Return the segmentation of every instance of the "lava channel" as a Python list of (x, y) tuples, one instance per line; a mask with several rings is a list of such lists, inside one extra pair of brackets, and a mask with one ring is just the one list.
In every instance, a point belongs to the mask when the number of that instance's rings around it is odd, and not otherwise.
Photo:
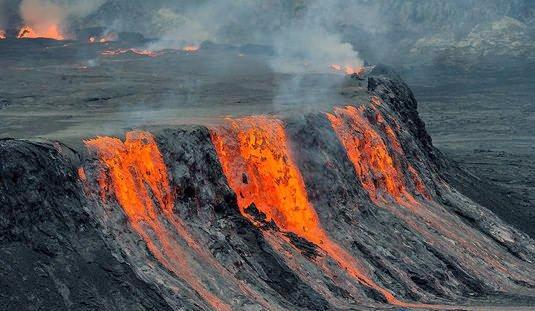
[(239, 207), (242, 215), (255, 223), (254, 219), (244, 210), (254, 203), (257, 208), (266, 215), (267, 221), (273, 220), (281, 230), (292, 232), (320, 247), (344, 269), (357, 279), (361, 284), (380, 293), (388, 303), (400, 305), (405, 304), (398, 300), (387, 290), (376, 283), (362, 271), (361, 266), (358, 261), (328, 236), (322, 227), (315, 211), (308, 199), (304, 182), (298, 168), (294, 163), (282, 121), (277, 119), (259, 116), (231, 120), (229, 125), (211, 129), (211, 136), (225, 175), (230, 186), (236, 194)]
[(113, 137), (98, 137), (84, 142), (88, 149), (96, 154), (107, 171), (107, 174), (99, 174), (98, 182), (102, 199), (105, 203), (108, 190), (112, 192), (128, 218), (133, 229), (143, 238), (152, 254), (168, 269), (184, 280), (206, 301), (216, 310), (230, 310), (229, 306), (209, 291), (202, 285), (194, 271), (188, 266), (186, 252), (176, 240), (159, 216), (169, 217), (174, 204), (166, 166), (154, 138), (150, 133), (138, 131), (127, 132), (125, 142)]

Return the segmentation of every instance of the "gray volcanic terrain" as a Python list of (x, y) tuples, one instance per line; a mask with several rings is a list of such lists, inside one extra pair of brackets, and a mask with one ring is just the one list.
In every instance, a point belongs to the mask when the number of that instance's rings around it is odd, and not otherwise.
[(116, 43), (92, 44), (74, 41), (66, 42), (46, 40), (0, 40), (1, 65), (3, 69), (0, 93), (1, 107), (1, 129), (4, 135), (23, 138), (42, 137), (62, 140), (102, 134), (118, 134), (129, 128), (146, 126), (151, 127), (176, 124), (203, 124), (207, 122), (216, 122), (223, 117), (277, 112), (314, 110), (344, 103), (345, 99), (338, 95), (335, 84), (343, 80), (343, 75), (331, 73), (296, 77), (289, 74), (276, 74), (269, 68), (267, 55), (255, 53), (255, 49), (209, 46), (194, 53), (170, 50), (157, 57), (137, 54), (131, 51), (117, 55), (102, 55), (126, 48), (124, 44)]
[[(438, 71), (433, 74), (418, 72), (405, 72), (404, 74), (420, 103), (419, 110), (433, 139), (434, 145), (476, 176), (480, 177), (482, 182), (490, 182), (486, 187), (496, 190), (502, 199), (497, 198), (487, 199), (485, 204), (495, 204), (497, 214), (512, 222), (520, 229), (533, 236), (534, 232), (535, 211), (534, 182), (533, 178), (535, 143), (533, 103), (535, 77), (532, 73), (534, 66), (528, 63), (518, 67), (513, 67), (504, 72), (477, 72), (473, 73)], [(485, 197), (474, 193), (479, 198), (485, 200)], [(489, 68), (488, 65), (480, 68)]]

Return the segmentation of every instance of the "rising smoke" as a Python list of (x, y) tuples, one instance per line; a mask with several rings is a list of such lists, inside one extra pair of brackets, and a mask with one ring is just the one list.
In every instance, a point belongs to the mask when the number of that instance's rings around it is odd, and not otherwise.
[[(39, 24), (59, 23), (62, 29), (72, 34), (78, 28), (99, 26), (115, 31), (131, 31), (141, 33), (148, 37), (162, 39), (161, 47), (179, 47), (185, 44), (196, 44), (208, 40), (219, 43), (242, 44), (246, 43), (273, 44), (285, 42), (284, 36), (295, 40), (295, 34), (303, 34), (297, 39), (301, 43), (309, 43), (305, 39), (309, 33), (317, 43), (325, 36), (334, 36), (334, 41), (349, 42), (368, 58), (389, 54), (399, 57), (399, 52), (406, 52), (412, 48), (415, 42), (432, 34), (456, 41), (470, 33), (475, 27), (507, 16), (533, 27), (535, 23), (535, 2), (528, 0), (457, 0), (445, 1), (439, 0), (417, 1), (391, 0), (332, 0), (328, 1), (278, 0), (265, 1), (257, 0), (156, 0), (150, 1), (124, 0), (0, 0), (0, 28), (18, 28), (20, 23)], [(344, 56), (351, 53), (345, 48)]]

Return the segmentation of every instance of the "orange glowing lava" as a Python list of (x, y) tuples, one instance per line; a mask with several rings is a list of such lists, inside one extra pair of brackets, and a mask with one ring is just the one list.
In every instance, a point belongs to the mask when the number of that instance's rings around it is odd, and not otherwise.
[(396, 304), (401, 303), (388, 291), (377, 284), (363, 272), (360, 263), (328, 236), (321, 226), (317, 214), (308, 199), (304, 182), (299, 170), (293, 160), (282, 121), (276, 119), (260, 116), (230, 120), (230, 125), (214, 128), (211, 132), (211, 136), (225, 175), (230, 186), (236, 194), (241, 214), (255, 222), (245, 211), (252, 203), (267, 216), (267, 220), (273, 220), (282, 230), (292, 232), (318, 245), (345, 270), (355, 277), (360, 283), (379, 292), (388, 302)]
[(309, 236), (319, 237), (321, 231), (316, 213), (309, 205), (302, 178), (292, 161), (286, 143), (286, 135), (281, 122), (278, 120), (265, 117), (251, 117), (232, 121), (232, 126), (213, 133), (212, 137), (222, 163), (223, 169), (228, 180), (238, 197), (238, 203), (242, 212), (253, 202), (258, 206), (262, 206), (262, 210), (269, 219), (273, 219), (284, 230), (291, 231), (305, 238)]
[(347, 66), (349, 65), (344, 66), (337, 64), (331, 64), (330, 67), (333, 70), (337, 72), (342, 72), (348, 75), (355, 74), (359, 74), (359, 75), (363, 73), (365, 69), (363, 67)]
[(59, 40), (64, 40), (65, 38), (61, 32), (59, 27), (56, 23), (48, 26), (36, 28), (31, 27), (27, 25), (22, 27), (19, 31), (17, 38), (21, 39), (24, 38), (45, 38)]
[[(470, 239), (477, 234), (459, 224), (460, 220), (444, 212), (439, 208), (434, 209), (428, 208), (438, 205), (432, 198), (417, 169), (410, 164), (406, 165), (406, 171), (402, 170), (400, 165), (394, 162), (393, 158), (401, 159), (407, 158), (400, 144), (396, 133), (386, 120), (384, 114), (377, 108), (382, 104), (378, 98), (372, 99), (373, 106), (367, 110), (362, 106), (358, 108), (350, 106), (342, 108), (336, 108), (332, 114), (326, 114), (332, 126), (343, 145), (349, 158), (353, 164), (358, 177), (374, 202), (390, 211), (405, 222), (426, 239), (430, 243), (436, 245), (445, 245), (445, 249), (451, 247), (449, 243), (453, 241), (462, 247), (462, 252), (458, 255), (479, 257), (482, 253), (493, 253), (487, 249), (491, 244), (483, 245), (472, 243)], [(389, 203), (384, 198), (385, 193), (394, 198), (398, 204), (409, 209), (412, 213), (408, 216)], [(505, 271), (502, 263), (494, 258), (486, 257), (484, 259), (496, 271)], [(428, 200), (424, 202), (416, 201), (413, 195), (417, 193)], [(414, 188), (414, 192), (407, 191), (411, 183)], [(437, 232), (444, 240), (436, 239)], [(385, 133), (383, 137), (378, 133)], [(400, 125), (394, 124), (398, 129)]]
[[(145, 184), (146, 183), (161, 209), (166, 210), (172, 209), (173, 201), (168, 180), (166, 167), (152, 135), (145, 132), (128, 132), (124, 143), (117, 138), (101, 137), (86, 141), (88, 148), (95, 151), (110, 170), (111, 184), (108, 188), (113, 188), (118, 201), (131, 220), (136, 221), (155, 219), (156, 211), (152, 199)], [(129, 168), (136, 168), (141, 175), (133, 175)]]
[(343, 108), (335, 108), (333, 113), (328, 113), (327, 116), (332, 126), (344, 147), (350, 160), (352, 161), (356, 172), (363, 186), (373, 200), (375, 200), (382, 197), (383, 191), (389, 194), (395, 199), (399, 199), (402, 195), (406, 193), (403, 181), (403, 176), (395, 165), (386, 145), (382, 138), (371, 126), (366, 118), (362, 115), (363, 109), (348, 106)]
[(78, 175), (84, 184), (85, 183), (87, 182), (87, 176), (86, 176), (84, 168), (80, 167), (79, 169), (78, 167), (77, 173), (78, 171)]
[(195, 52), (199, 50), (200, 48), (199, 46), (193, 45), (189, 45), (184, 47), (183, 46), (182, 51), (189, 52)]
[[(107, 201), (106, 197), (112, 193), (127, 216), (132, 227), (143, 239), (151, 253), (168, 269), (184, 280), (206, 301), (216, 310), (231, 310), (228, 306), (203, 286), (198, 277), (191, 269), (185, 256), (186, 252), (159, 217), (171, 214), (174, 203), (166, 167), (161, 154), (154, 138), (150, 133), (136, 131), (126, 133), (126, 139), (124, 143), (117, 138), (107, 137), (99, 137), (84, 142), (89, 150), (97, 155), (103, 165), (104, 169), (98, 176), (98, 182), (103, 203)], [(78, 172), (82, 180), (87, 178), (83, 170)]]

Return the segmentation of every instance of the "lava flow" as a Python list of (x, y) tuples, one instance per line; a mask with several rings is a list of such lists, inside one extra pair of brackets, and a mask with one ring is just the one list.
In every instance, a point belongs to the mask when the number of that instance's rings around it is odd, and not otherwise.
[(377, 284), (362, 271), (357, 260), (348, 253), (328, 236), (321, 226), (317, 214), (308, 199), (304, 182), (298, 168), (295, 164), (287, 141), (287, 137), (281, 120), (259, 116), (230, 120), (230, 126), (215, 128), (211, 131), (212, 140), (225, 175), (229, 184), (236, 194), (241, 213), (254, 223), (254, 219), (245, 211), (252, 203), (267, 216), (267, 221), (273, 220), (282, 230), (292, 232), (313, 243), (320, 247), (343, 268), (355, 277), (361, 284), (378, 292), (391, 304), (403, 304), (388, 291)]
[[(188, 265), (184, 249), (179, 243), (160, 218), (172, 212), (174, 202), (169, 182), (167, 170), (163, 158), (153, 137), (149, 132), (127, 132), (125, 142), (113, 137), (98, 137), (85, 142), (88, 149), (96, 154), (103, 165), (104, 172), (99, 175), (98, 182), (102, 198), (105, 202), (109, 192), (113, 193), (129, 220), (132, 227), (143, 239), (151, 252), (165, 267), (188, 282), (189, 285), (213, 307), (218, 310), (230, 310), (228, 306), (204, 287), (197, 276)], [(82, 179), (87, 178), (85, 173), (80, 176)]]
[(37, 28), (31, 27), (27, 25), (21, 28), (18, 33), (17, 38), (21, 39), (26, 38), (32, 39), (37, 38), (45, 38), (59, 40), (64, 40), (65, 38), (61, 32), (59, 26), (56, 24), (52, 24), (47, 26)]
[[(407, 190), (404, 180), (404, 176), (394, 162), (383, 139), (373, 128), (367, 119), (362, 115), (364, 107), (356, 108), (352, 106), (348, 106), (343, 108), (335, 108), (333, 113), (328, 113), (327, 117), (345, 149), (348, 156), (354, 166), (355, 171), (361, 182), (363, 187), (368, 193), (371, 199), (375, 201), (381, 198), (384, 199), (384, 193), (388, 194), (397, 201), (402, 199), (413, 200), (412, 196)], [(399, 144), (394, 146), (400, 148)]]

